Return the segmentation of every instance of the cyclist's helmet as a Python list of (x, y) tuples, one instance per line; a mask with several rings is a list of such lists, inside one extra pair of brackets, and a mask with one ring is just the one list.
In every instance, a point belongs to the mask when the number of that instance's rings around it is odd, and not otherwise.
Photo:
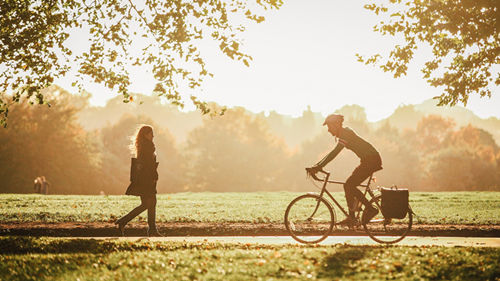
[(339, 114), (331, 114), (326, 117), (324, 122), (323, 125), (330, 124), (335, 125), (339, 125), (341, 126), (344, 120), (344, 116)]

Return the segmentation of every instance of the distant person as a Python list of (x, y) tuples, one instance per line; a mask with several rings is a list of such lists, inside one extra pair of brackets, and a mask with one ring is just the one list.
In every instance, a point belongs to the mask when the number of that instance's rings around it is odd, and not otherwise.
[(143, 125), (138, 131), (133, 140), (132, 149), (137, 158), (136, 173), (134, 176), (134, 165), (131, 170), (131, 183), (127, 189), (126, 194), (129, 195), (140, 196), (141, 204), (126, 215), (116, 221), (120, 234), (124, 236), (124, 228), (128, 222), (147, 209), (148, 211), (148, 236), (163, 236), (157, 231), (155, 220), (157, 199), (156, 198), (156, 186), (158, 178), (157, 168), (158, 164), (156, 161), (155, 146), (153, 142), (153, 130), (151, 126)]
[(362, 222), (368, 222), (378, 213), (378, 209), (372, 206), (368, 201), (363, 194), (357, 187), (371, 175), (375, 172), (382, 169), (382, 163), (380, 155), (376, 149), (369, 143), (356, 134), (353, 130), (347, 127), (343, 127), (344, 116), (331, 113), (325, 120), (323, 124), (327, 126), (329, 131), (338, 141), (336, 147), (320, 161), (312, 167), (306, 169), (308, 173), (315, 174), (336, 157), (344, 147), (354, 152), (360, 159), (360, 164), (353, 172), (344, 185), (344, 189), (349, 211), (349, 215), (345, 220), (339, 223), (346, 224), (351, 227), (355, 224), (354, 212), (357, 206), (356, 197), (365, 207), (367, 216), (362, 218)]
[(40, 177), (36, 177), (34, 181), (34, 192), (38, 194), (42, 193), (41, 192), (42, 186), (42, 181)]
[(49, 191), (49, 187), (50, 183), (46, 180), (45, 176), (42, 176), (40, 177), (41, 181), (41, 192), (39, 193), (47, 195)]

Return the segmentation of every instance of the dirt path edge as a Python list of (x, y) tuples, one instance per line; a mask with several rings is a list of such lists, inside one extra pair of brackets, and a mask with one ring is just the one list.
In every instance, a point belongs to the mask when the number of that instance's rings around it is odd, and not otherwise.
[[(16, 222), (0, 222), (0, 236), (40, 236), (63, 237), (101, 237), (118, 236), (119, 232), (113, 223), (105, 222), (70, 222), (58, 223), (26, 222), (22, 223)], [(158, 223), (159, 230), (166, 236), (277, 236), (288, 235), (283, 223), (213, 223), (191, 222), (170, 222), (168, 223)], [(500, 237), (500, 225), (427, 225), (417, 224), (412, 226), (409, 236), (438, 236), (461, 237)], [(147, 227), (147, 223), (136, 222), (128, 224), (125, 230), (125, 236), (142, 236), (146, 235)], [(367, 235), (362, 231), (350, 231), (344, 227), (336, 230), (331, 235), (340, 235), (344, 236), (359, 235)]]

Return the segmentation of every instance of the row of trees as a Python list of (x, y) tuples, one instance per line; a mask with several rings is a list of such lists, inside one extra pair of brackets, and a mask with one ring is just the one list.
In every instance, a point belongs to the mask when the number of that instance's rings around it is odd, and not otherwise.
[[(151, 118), (144, 115), (124, 114), (118, 121), (93, 130), (84, 130), (78, 121), (78, 114), (87, 105), (85, 98), (73, 96), (61, 90), (48, 94), (52, 100), (52, 108), (17, 104), (13, 107), (9, 127), (0, 131), (0, 192), (32, 192), (34, 178), (39, 175), (45, 175), (51, 183), (51, 192), (67, 194), (96, 194), (102, 191), (108, 194), (122, 194), (128, 184), (130, 156), (130, 139), (139, 124), (152, 124), (155, 128), (155, 140), (159, 163), (158, 192), (203, 191), (268, 191), (279, 190), (308, 191), (315, 188), (306, 180), (304, 167), (312, 165), (335, 146), (335, 141), (321, 125), (318, 115), (308, 111), (295, 122), (287, 123), (277, 114), (252, 114), (242, 108), (229, 109), (223, 117), (205, 118), (180, 142), (166, 127), (158, 124), (161, 120)], [(415, 129), (399, 130), (388, 122), (377, 127), (367, 121), (363, 108), (356, 106), (347, 106), (338, 111), (346, 117), (345, 123), (373, 144), (382, 154), (384, 170), (377, 173), (377, 183), (386, 186), (395, 184), (417, 190), (500, 190), (500, 150), (491, 134), (474, 126), (457, 126), (452, 119), (431, 115), (422, 118)], [(353, 153), (345, 150), (327, 167), (336, 179), (345, 179), (360, 162)], [(287, 135), (303, 134), (301, 144), (296, 146), (285, 141)]]
[(374, 141), (380, 148), (390, 175), (402, 183), (424, 190), (499, 190), (500, 168), (500, 151), (491, 134), (484, 130), (469, 125), (464, 127), (456, 128), (453, 120), (434, 115), (430, 115), (421, 119), (415, 130), (407, 130), (402, 132), (395, 130), (389, 126), (385, 126), (375, 131)]

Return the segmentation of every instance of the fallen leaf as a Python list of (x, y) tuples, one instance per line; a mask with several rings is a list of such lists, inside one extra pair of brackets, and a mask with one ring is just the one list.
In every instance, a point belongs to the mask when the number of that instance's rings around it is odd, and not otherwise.
[(267, 261), (263, 259), (260, 259), (256, 264), (260, 266), (264, 265)]

